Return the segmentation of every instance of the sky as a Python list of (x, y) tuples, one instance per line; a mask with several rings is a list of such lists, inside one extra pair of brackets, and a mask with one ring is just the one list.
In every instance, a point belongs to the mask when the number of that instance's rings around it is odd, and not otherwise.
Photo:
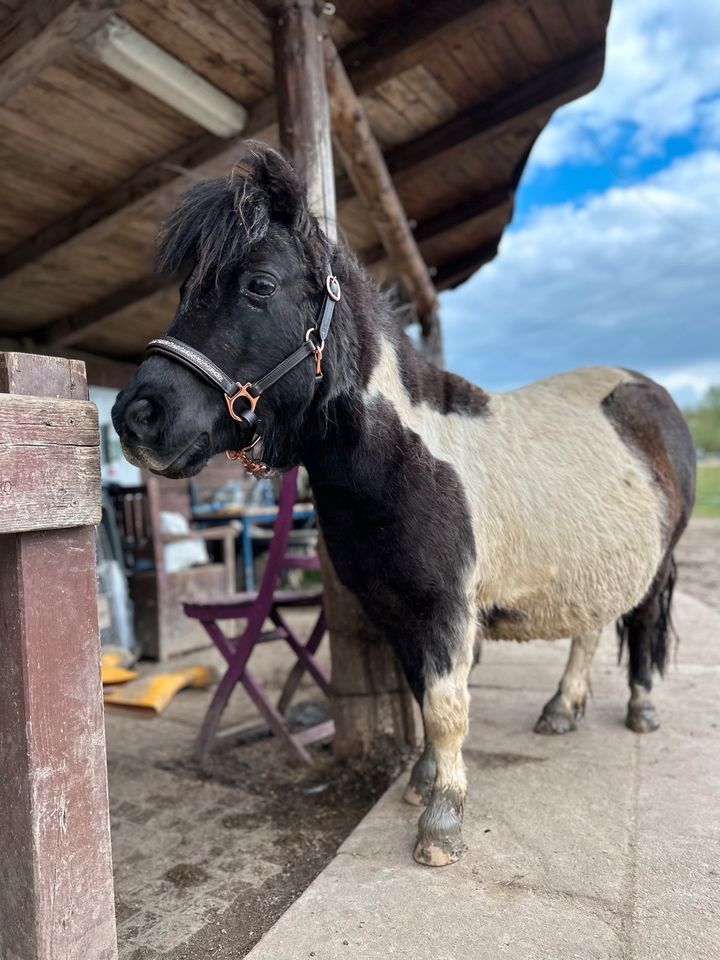
[(711, 384), (720, 384), (720, 1), (709, 0), (614, 0), (608, 35), (606, 68), (602, 82), (591, 94), (558, 110), (536, 143), (517, 192), (513, 222), (506, 230), (497, 257), (458, 289), (440, 295), (447, 367), (491, 390), (505, 390), (574, 366), (610, 363), (641, 370), (664, 384), (683, 407), (694, 405)]

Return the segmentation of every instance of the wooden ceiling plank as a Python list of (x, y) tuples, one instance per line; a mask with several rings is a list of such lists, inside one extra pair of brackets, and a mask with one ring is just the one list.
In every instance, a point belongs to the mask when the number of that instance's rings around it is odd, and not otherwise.
[(172, 285), (172, 281), (166, 277), (153, 275), (142, 279), (120, 290), (115, 291), (101, 300), (92, 303), (86, 308), (70, 316), (59, 319), (33, 335), (38, 342), (50, 347), (64, 347), (74, 344), (96, 326), (104, 322), (113, 314), (150, 296), (155, 293)]
[(490, 140), (524, 119), (529, 119), (541, 112), (547, 112), (591, 89), (601, 77), (604, 60), (604, 45), (599, 45), (541, 73), (503, 94), (468, 110), (426, 134), (410, 142), (393, 148), (386, 157), (387, 166), (393, 175), (400, 173), (471, 139), (477, 144), (481, 139)]
[(477, 247), (446, 263), (442, 264), (435, 269), (433, 277), (437, 289), (445, 289), (461, 282), (482, 266), (492, 260), (496, 255), (499, 242), (499, 238), (490, 242)]
[(119, 7), (121, 0), (30, 0), (0, 24), (0, 104), (5, 103), (13, 94), (36, 76), (47, 66), (66, 54), (73, 46), (101, 27)]
[(431, 41), (444, 43), (452, 36), (469, 29), (473, 30), (493, 24), (512, 15), (515, 10), (523, 8), (530, 0), (435, 0), (417, 5), (411, 18), (402, 16), (389, 23), (383, 22), (368, 36), (342, 49), (342, 59), (350, 73), (354, 88), (360, 94), (416, 65), (418, 61), (413, 51)]
[(158, 9), (143, 0), (125, 0), (122, 9), (122, 17), (140, 32), (210, 82), (246, 106), (264, 95), (265, 89), (249, 76), (236, 70), (234, 64), (229, 64), (192, 33), (187, 31), (169, 15), (165, 17)]

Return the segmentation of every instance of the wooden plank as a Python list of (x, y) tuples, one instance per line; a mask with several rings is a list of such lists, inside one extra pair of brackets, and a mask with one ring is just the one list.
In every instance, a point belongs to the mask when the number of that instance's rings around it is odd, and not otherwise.
[(0, 533), (63, 528), (98, 523), (101, 516), (98, 419), (96, 408), (89, 401), (57, 400), (49, 404), (46, 398), (9, 395), (0, 396)]
[[(193, 178), (203, 176), (203, 167), (227, 155), (228, 163), (241, 148), (242, 140), (227, 141), (209, 134), (204, 134), (164, 157), (161, 161), (154, 162), (91, 201), (87, 205), (50, 225), (35, 236), (8, 253), (0, 266), (0, 277), (6, 276), (103, 221), (118, 216), (130, 215), (134, 207), (142, 207), (146, 214), (158, 218), (170, 202), (192, 183)], [(271, 126), (274, 118), (275, 102), (274, 97), (259, 102), (251, 111), (245, 135), (272, 139)], [(170, 188), (170, 193), (163, 192), (163, 188)]]
[(498, 239), (471, 250), (452, 261), (441, 265), (434, 270), (434, 281), (438, 289), (444, 289), (456, 285), (496, 256), (499, 242), (499, 237)]
[(31, 0), (0, 24), (0, 104), (35, 77), (42, 69), (68, 52), (72, 46), (100, 28), (119, 7), (121, 0)]
[(354, 87), (360, 93), (394, 77), (418, 63), (418, 52), (429, 43), (447, 44), (451, 38), (466, 32), (485, 28), (512, 15), (514, 11), (525, 6), (530, 0), (434, 0), (417, 5), (410, 17), (405, 15), (387, 23), (381, 23), (374, 32), (342, 50), (343, 61), (351, 75)]
[(89, 330), (105, 321), (110, 315), (176, 283), (173, 279), (162, 276), (150, 275), (91, 304), (86, 308), (72, 315), (59, 319), (36, 334), (36, 340), (48, 346), (67, 346), (80, 340)]
[[(85, 368), (87, 383), (94, 386), (102, 386), (120, 389), (126, 385), (136, 369), (136, 364), (124, 362), (111, 358), (76, 350), (54, 350), (52, 356), (44, 356), (45, 360), (55, 366), (60, 359), (68, 360), (68, 365), (78, 364), (78, 369)], [(38, 351), (35, 358), (38, 362), (44, 357), (40, 352), (42, 348), (34, 344), (32, 351), (24, 348), (20, 341), (5, 337), (0, 337), (0, 352), (23, 354)], [(36, 389), (24, 391), (30, 394), (38, 394), (46, 379), (39, 378)]]
[[(7, 254), (0, 266), (0, 277), (8, 275), (106, 217), (114, 216), (126, 206), (149, 197), (176, 179), (181, 168), (202, 177), (202, 166), (213, 159), (240, 149), (240, 144), (204, 136), (147, 167), (89, 203), (86, 207), (57, 221)], [(375, 81), (368, 76), (364, 81), (362, 71), (369, 60), (363, 59), (367, 55), (383, 60), (392, 55), (401, 39), (405, 35), (404, 62), (408, 68), (422, 62), (424, 54), (433, 44), (435, 36), (429, 26), (433, 18), (443, 36), (445, 28), (438, 25), (443, 22), (444, 1), (431, 4), (435, 13), (424, 20), (423, 31), (408, 35), (408, 17), (403, 15), (385, 25), (384, 32), (388, 38), (386, 48), (376, 39), (365, 54), (347, 47), (348, 67), (351, 79), (358, 93), (368, 92)], [(177, 44), (198, 42), (183, 30), (176, 44), (173, 32), (179, 28), (141, 0), (127, 0), (123, 7), (123, 17), (160, 45), (184, 59), (191, 67), (228, 92), (238, 95), (211, 67), (217, 67), (217, 59), (203, 70), (203, 63)], [(276, 104), (274, 96), (268, 96), (253, 105), (245, 134), (274, 142), (276, 138), (274, 131)], [(225, 26), (225, 20), (220, 18), (217, 4), (213, 3), (209, 7), (213, 16)], [(164, 198), (159, 196), (155, 208), (159, 214), (163, 212)], [(53, 149), (63, 148), (57, 132)], [(505, 10), (516, 7), (521, 0), (514, 0)], [(183, 178), (178, 185), (176, 193), (187, 184)], [(211, 57), (209, 49), (202, 48), (207, 57)], [(14, 129), (21, 119), (15, 117)], [(349, 188), (341, 197), (351, 195)], [(21, 118), (26, 125), (29, 118)], [(351, 64), (354, 56), (357, 66)], [(388, 130), (392, 130), (392, 117)]]
[(529, 119), (541, 112), (550, 111), (592, 89), (600, 79), (604, 63), (604, 43), (551, 68), (502, 95), (468, 110), (426, 134), (410, 142), (396, 147), (387, 154), (386, 163), (391, 173), (396, 174), (404, 171), (471, 139), (477, 142), (498, 136), (512, 125)]
[(0, 448), (34, 446), (48, 447), (59, 446), (98, 446), (98, 424), (97, 411), (92, 403), (74, 399), (58, 399), (49, 405), (46, 398), (32, 396), (26, 397), (8, 394), (0, 394)]
[(178, 9), (179, 22), (169, 10), (166, 17), (161, 6), (141, 0), (125, 0), (122, 9), (123, 18), (147, 37), (183, 62), (191, 69), (244, 105), (252, 103), (268, 92), (266, 84), (260, 82), (242, 67), (238, 68), (238, 61), (228, 63), (223, 56), (219, 56), (203, 39), (202, 31), (196, 31), (188, 19), (187, 10)]
[[(116, 950), (97, 610), (94, 535), (90, 526), (63, 530), (5, 534), (0, 537), (0, 719), (3, 773), (0, 779), (0, 850), (0, 952), (12, 960), (117, 960)], [(46, 389), (49, 396), (87, 396), (82, 364), (13, 354), (0, 355), (0, 389), (21, 393)]]

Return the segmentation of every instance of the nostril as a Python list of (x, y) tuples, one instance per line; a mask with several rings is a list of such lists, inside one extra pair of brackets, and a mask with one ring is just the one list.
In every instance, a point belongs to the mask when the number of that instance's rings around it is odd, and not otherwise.
[(147, 399), (136, 399), (128, 407), (126, 413), (126, 421), (128, 426), (139, 436), (153, 423), (157, 416), (156, 408), (152, 402)]

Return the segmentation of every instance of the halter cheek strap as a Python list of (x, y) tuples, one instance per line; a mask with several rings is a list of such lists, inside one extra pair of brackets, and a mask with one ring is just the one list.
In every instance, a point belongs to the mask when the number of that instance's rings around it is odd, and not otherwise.
[[(227, 451), (228, 458), (240, 460), (248, 472), (257, 472), (265, 466), (252, 460), (245, 453), (258, 442), (259, 436), (255, 430), (256, 420), (255, 408), (262, 394), (275, 384), (307, 357), (311, 355), (315, 358), (315, 381), (322, 380), (322, 358), (325, 341), (330, 329), (335, 307), (341, 296), (340, 284), (335, 276), (328, 275), (325, 282), (325, 293), (315, 327), (308, 328), (303, 342), (296, 350), (255, 382), (242, 383), (234, 380), (204, 354), (184, 342), (169, 336), (153, 339), (147, 346), (146, 353), (158, 353), (178, 362), (223, 392), (229, 413), (234, 420), (245, 423), (255, 434), (251, 443), (239, 451)], [(235, 412), (235, 404), (242, 397), (249, 405), (240, 413)]]

